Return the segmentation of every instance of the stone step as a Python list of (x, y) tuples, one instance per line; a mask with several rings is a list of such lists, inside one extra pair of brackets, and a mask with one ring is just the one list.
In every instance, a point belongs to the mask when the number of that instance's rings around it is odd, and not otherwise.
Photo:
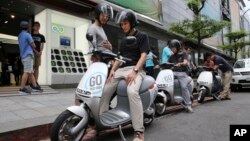
[[(20, 88), (19, 86), (12, 86), (8, 87), (0, 87), (0, 97), (9, 96), (22, 96), (26, 94), (19, 94), (19, 92), (18, 92)], [(59, 92), (54, 89), (50, 88), (52, 87), (46, 86), (42, 86), (40, 87), (44, 90), (43, 91), (42, 93), (38, 92), (33, 92), (30, 94), (58, 94)]]

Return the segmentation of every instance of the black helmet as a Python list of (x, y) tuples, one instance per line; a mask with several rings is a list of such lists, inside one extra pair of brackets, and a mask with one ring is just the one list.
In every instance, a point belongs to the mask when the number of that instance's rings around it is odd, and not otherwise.
[(113, 17), (113, 8), (109, 5), (105, 3), (99, 3), (95, 8), (95, 18), (99, 20), (99, 17), (101, 13), (108, 15), (109, 19), (112, 19)]
[(29, 23), (26, 21), (21, 21), (20, 24), (20, 28), (25, 29), (27, 29), (29, 27)]
[(181, 48), (181, 45), (179, 41), (176, 39), (174, 39), (170, 41), (169, 44), (169, 48), (174, 48), (174, 46), (177, 50), (178, 52)]
[(124, 9), (126, 10), (123, 10), (118, 13), (117, 14), (115, 20), (116, 24), (119, 24), (120, 26), (121, 22), (128, 21), (129, 21), (129, 22), (131, 26), (131, 28), (133, 28), (138, 25), (137, 17), (136, 16), (134, 12), (135, 11), (133, 11), (129, 9)]

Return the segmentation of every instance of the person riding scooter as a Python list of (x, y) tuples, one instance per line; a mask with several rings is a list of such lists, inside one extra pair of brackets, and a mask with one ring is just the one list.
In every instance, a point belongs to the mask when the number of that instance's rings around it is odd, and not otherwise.
[(120, 54), (124, 57), (130, 58), (133, 60), (122, 65), (120, 61), (115, 61), (110, 73), (107, 84), (105, 86), (102, 99), (101, 100), (100, 113), (108, 111), (109, 105), (109, 101), (112, 95), (116, 90), (118, 84), (120, 80), (125, 79), (127, 83), (127, 90), (129, 101), (130, 109), (132, 120), (132, 124), (135, 132), (135, 136), (134, 141), (144, 141), (144, 135), (143, 114), (143, 110), (142, 103), (141, 99), (139, 95), (139, 89), (141, 85), (143, 79), (145, 75), (145, 73), (142, 68), (146, 60), (149, 49), (149, 40), (146, 34), (139, 31), (135, 28), (138, 23), (135, 13), (129, 9), (125, 9), (116, 15), (115, 21), (121, 28), (127, 36), (132, 36), (136, 37), (137, 41), (135, 44), (128, 46), (122, 42), (120, 48)]
[[(93, 43), (94, 44), (89, 44), (90, 48), (89, 51), (91, 51), (93, 50), (93, 46), (94, 45), (95, 46), (97, 47), (97, 50), (101, 50), (110, 51), (112, 50), (112, 46), (107, 37), (103, 29), (103, 25), (105, 25), (109, 20), (113, 18), (113, 8), (109, 5), (105, 3), (99, 3), (95, 8), (95, 20), (93, 24), (88, 28), (87, 33), (93, 35)], [(93, 62), (97, 62), (102, 60), (101, 56), (96, 54), (91, 56), (91, 61)]]
[(188, 57), (186, 53), (182, 51), (180, 42), (178, 40), (174, 39), (170, 41), (169, 46), (171, 49), (173, 53), (170, 57), (168, 61), (168, 63), (174, 63), (175, 65), (174, 69), (173, 67), (174, 75), (176, 76), (180, 83), (182, 94), (183, 100), (184, 98), (184, 103), (186, 106), (186, 110), (189, 112), (193, 112), (192, 106), (191, 108), (192, 103), (190, 95), (191, 95), (188, 89), (188, 83), (191, 81), (187, 74), (188, 68)]

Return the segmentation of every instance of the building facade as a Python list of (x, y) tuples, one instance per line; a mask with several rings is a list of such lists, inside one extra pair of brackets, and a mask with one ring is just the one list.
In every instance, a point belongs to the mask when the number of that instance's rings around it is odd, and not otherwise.
[[(43, 85), (73, 84), (78, 83), (88, 67), (89, 57), (83, 55), (88, 52), (88, 43), (85, 36), (87, 29), (94, 17), (92, 13), (94, 6), (101, 1), (99, 0), (59, 0), (47, 1), (33, 0), (29, 1), (19, 0), (15, 3), (17, 8), (11, 9), (14, 11), (24, 5), (31, 5), (25, 8), (33, 7), (33, 12), (26, 11), (15, 11), (19, 13), (25, 12), (25, 15), (28, 15), (28, 19), (32, 24), (32, 21), (39, 21), (41, 24), (41, 28), (40, 32), (45, 35), (46, 39), (45, 49), (42, 55), (42, 63), (40, 69), (39, 83)], [(193, 13), (187, 8), (185, 0), (143, 0), (143, 5), (139, 1), (129, 0), (109, 0), (105, 2), (113, 6), (113, 7), (116, 12), (126, 8), (131, 8), (136, 11), (140, 22), (138, 29), (148, 34), (150, 41), (150, 46), (156, 49), (156, 54), (161, 58), (161, 53), (164, 47), (167, 46), (167, 41), (174, 38), (184, 40), (184, 37), (176, 35), (169, 32), (170, 25), (181, 20), (193, 18)], [(220, 20), (224, 19), (234, 22), (232, 28), (236, 30), (240, 25), (239, 21), (240, 17), (238, 12), (239, 6), (237, 0), (207, 0), (206, 4), (202, 12), (202, 14), (208, 15), (211, 19)], [(223, 35), (226, 30), (225, 28), (222, 32), (216, 33), (214, 37), (203, 40), (203, 47), (201, 48), (201, 52), (214, 51), (228, 59), (231, 59), (230, 55), (217, 48), (217, 46), (226, 42)], [(119, 25), (115, 25), (114, 21), (110, 21), (104, 28), (109, 40), (112, 44), (115, 52), (117, 52), (119, 48), (119, 43), (124, 35), (120, 29)], [(196, 63), (198, 63), (198, 56), (195, 43), (193, 43), (194, 51), (193, 57)], [(3, 0), (1, 9), (6, 9), (9, 3), (7, 0)], [(17, 35), (16, 31), (13, 35)]]

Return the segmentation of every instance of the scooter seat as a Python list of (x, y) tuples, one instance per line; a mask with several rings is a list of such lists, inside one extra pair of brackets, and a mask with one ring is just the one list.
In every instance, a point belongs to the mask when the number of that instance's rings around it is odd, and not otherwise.
[[(150, 76), (145, 76), (143, 80), (139, 90), (139, 94), (141, 94), (147, 91), (155, 82), (154, 78)], [(127, 97), (127, 85), (125, 80), (121, 80), (118, 85), (117, 90), (117, 95), (125, 97)]]

